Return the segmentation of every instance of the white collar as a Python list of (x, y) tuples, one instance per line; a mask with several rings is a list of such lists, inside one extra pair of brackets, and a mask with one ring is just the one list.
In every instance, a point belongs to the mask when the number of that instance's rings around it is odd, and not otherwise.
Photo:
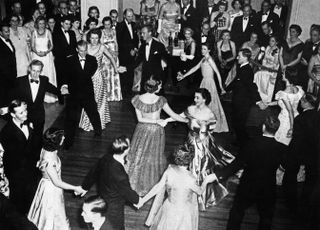
[(0, 38), (4, 41), (2, 42), (8, 43), (10, 42), (6, 41), (6, 39), (0, 35)]
[(184, 10), (188, 10), (188, 9), (190, 6), (190, 4), (188, 4), (185, 8), (184, 6)]
[(302, 111), (305, 112), (309, 110), (313, 110), (315, 108), (307, 108)]
[(120, 157), (119, 156), (114, 154), (113, 157), (116, 161), (117, 161), (124, 167), (125, 166), (124, 162), (124, 158)]
[(246, 62), (242, 64), (241, 63), (240, 68), (250, 63), (248, 62)]
[(149, 46), (151, 46), (153, 38), (152, 38), (148, 41), (150, 42), (145, 42), (149, 44)]
[(270, 138), (274, 138), (274, 135), (270, 134), (267, 134), (263, 133), (263, 136), (266, 137)]
[[(29, 73), (28, 77), (29, 81), (34, 78), (31, 77), (31, 76)], [(34, 79), (35, 80), (40, 82), (40, 75), (38, 79)]]
[(22, 123), (18, 123), (13, 117), (12, 119), (13, 123), (20, 129), (21, 129), (21, 125), (23, 122)]

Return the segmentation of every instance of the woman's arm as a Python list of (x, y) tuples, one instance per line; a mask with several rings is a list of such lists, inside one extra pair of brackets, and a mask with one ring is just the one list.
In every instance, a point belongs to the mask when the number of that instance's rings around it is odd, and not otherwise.
[(157, 124), (163, 120), (161, 119), (157, 120), (153, 119), (145, 118), (142, 116), (142, 112), (140, 110), (136, 109), (135, 110), (138, 122), (146, 123), (150, 123)]
[(176, 121), (178, 121), (186, 123), (189, 121), (187, 119), (177, 114), (172, 110), (168, 104), (169, 103), (166, 103), (163, 108), (164, 111), (172, 118)]
[(118, 68), (115, 61), (113, 57), (105, 45), (102, 46), (104, 46), (103, 51), (103, 52), (110, 60), (114, 68), (115, 72), (117, 72), (117, 68)]
[(216, 26), (216, 22), (214, 20), (218, 13), (219, 12), (214, 12), (211, 14), (210, 21), (210, 28), (214, 28)]
[(48, 35), (48, 49), (47, 53), (50, 53), (51, 52), (53, 48), (52, 35), (50, 31), (48, 30), (47, 29)]
[(220, 62), (224, 62), (223, 61), (221, 53), (221, 45), (223, 41), (221, 41), (223, 40), (219, 41), (218, 40), (217, 45), (218, 59)]
[(198, 70), (201, 66), (202, 59), (197, 65), (192, 68), (186, 73), (180, 77), (178, 75), (178, 79), (179, 81), (184, 79), (186, 77), (192, 74)]
[(283, 49), (281, 46), (280, 51), (279, 60), (282, 71), (286, 70), (285, 69), (283, 58)]
[(216, 73), (219, 84), (221, 91), (225, 91), (222, 85), (222, 82), (220, 73), (213, 59), (211, 58), (210, 57), (208, 61), (210, 65), (214, 71)]
[[(175, 122), (176, 120), (171, 117), (168, 118), (164, 120), (168, 123), (169, 122)], [(180, 113), (179, 116), (183, 118), (186, 118), (186, 116), (184, 112), (182, 113)]]
[(196, 185), (196, 183), (192, 184), (191, 189), (194, 192), (199, 195), (202, 195), (206, 188), (208, 183), (212, 183), (213, 181), (217, 180), (217, 178), (215, 174), (211, 174), (206, 177), (205, 178), (201, 185), (201, 186)]
[(61, 180), (57, 173), (56, 169), (55, 168), (52, 164), (49, 163), (46, 167), (45, 169), (51, 181), (55, 186), (65, 190), (72, 190), (76, 191), (78, 189), (77, 186), (74, 186), (65, 182)]
[(35, 32), (37, 31), (34, 31), (31, 35), (31, 51), (37, 54), (37, 51), (35, 47), (35, 38), (36, 40), (35, 36)]
[(287, 101), (282, 99), (289, 114), (290, 129), (289, 130), (287, 135), (290, 136), (292, 135), (293, 127), (294, 117), (292, 105), (291, 106), (290, 102)]
[(295, 60), (294, 60), (286, 65), (286, 67), (291, 67), (297, 65), (299, 63), (300, 63), (302, 55), (302, 52), (300, 52)]
[(310, 60), (308, 66), (308, 75), (318, 86), (319, 84), (320, 83), (314, 75), (314, 73), (312, 72), (315, 62), (315, 56), (313, 56)]
[(232, 53), (232, 57), (231, 57), (228, 59), (224, 61), (229, 62), (235, 60), (237, 53), (236, 55), (236, 50), (235, 43), (232, 41), (230, 41)]

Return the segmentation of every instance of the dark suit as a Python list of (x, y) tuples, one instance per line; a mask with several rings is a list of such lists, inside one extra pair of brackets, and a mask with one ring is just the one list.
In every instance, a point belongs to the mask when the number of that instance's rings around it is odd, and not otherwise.
[(36, 167), (35, 162), (31, 160), (31, 156), (33, 148), (33, 131), (28, 124), (29, 135), (28, 139), (18, 126), (11, 119), (3, 128), (0, 133), (0, 141), (2, 145), (5, 152), (3, 157), (4, 171), (9, 181), (10, 195), (10, 199), (12, 203), (16, 206), (19, 211), (23, 214), (27, 213), (31, 204), (36, 188), (37, 184), (36, 171)]
[(256, 27), (256, 23), (254, 19), (254, 18), (249, 16), (247, 20), (248, 20), (247, 26), (246, 27), (244, 31), (243, 26), (244, 16), (239, 16), (234, 19), (231, 30), (231, 37), (234, 42), (235, 42), (237, 50), (240, 49), (243, 43), (250, 40), (250, 37), (251, 33), (255, 31)]
[[(279, 17), (278, 15), (274, 13), (270, 10), (266, 21), (267, 21), (273, 30), (273, 31), (278, 32), (279, 30)], [(263, 13), (264, 12), (260, 11), (255, 15), (255, 20), (257, 24), (257, 31), (261, 36), (262, 32), (261, 24), (262, 19)]]
[(184, 8), (181, 7), (181, 15), (184, 15), (186, 18), (186, 20), (185, 20), (181, 18), (181, 32), (183, 33), (184, 28), (188, 27), (194, 30), (196, 34), (197, 32), (198, 34), (199, 26), (199, 20), (197, 16), (197, 12), (195, 8), (190, 4), (190, 5), (185, 13), (184, 12)]
[[(69, 34), (70, 39), (70, 43), (68, 43), (63, 31), (61, 27), (58, 23), (53, 32), (53, 53), (55, 57), (54, 61), (57, 75), (57, 84), (59, 89), (65, 80), (63, 79), (67, 78), (66, 74), (69, 67), (69, 66), (66, 65), (67, 61), (67, 57), (72, 56), (70, 55), (76, 54), (76, 37), (74, 31), (69, 30), (67, 33)], [(62, 102), (62, 98), (60, 96), (59, 101)]]
[(13, 50), (13, 51), (6, 45), (0, 37), (0, 64), (1, 62), (0, 69), (0, 108), (3, 107), (7, 106), (9, 102), (9, 94), (12, 89), (14, 85), (14, 82), (17, 76), (17, 74), (15, 52), (14, 46), (10, 40), (9, 41)]
[(0, 193), (0, 229), (7, 230), (36, 230), (38, 229), (33, 223), (28, 220), (26, 216), (23, 215), (16, 211), (15, 207), (10, 203), (9, 199), (7, 199), (4, 195)]
[[(282, 29), (284, 29), (286, 25), (288, 12), (288, 7), (284, 5), (284, 6), (281, 7), (281, 12), (279, 18), (279, 27)], [(273, 13), (276, 7), (276, 4), (273, 4), (271, 8), (271, 10)]]
[(139, 203), (139, 197), (137, 193), (131, 188), (128, 176), (123, 166), (110, 155), (105, 155), (98, 163), (88, 174), (85, 179), (82, 185), (82, 189), (89, 190), (94, 183), (97, 183), (99, 195), (106, 201), (108, 208), (106, 215), (107, 219), (105, 224), (107, 225), (106, 229), (115, 230), (124, 230), (124, 206), (126, 201), (135, 204)]
[(315, 185), (317, 178), (318, 173), (317, 170), (317, 161), (319, 154), (317, 150), (317, 146), (319, 135), (319, 120), (320, 114), (314, 109), (311, 110), (307, 110), (298, 115), (294, 120), (293, 133), (292, 141), (290, 142), (288, 155), (285, 160), (284, 166), (285, 168), (285, 172), (283, 180), (283, 187), (284, 187), (288, 205), (294, 207), (297, 203), (297, 182), (296, 178), (300, 168), (300, 165), (305, 165), (306, 177), (304, 189), (302, 197), (306, 200), (312, 191)]
[[(212, 56), (214, 54), (216, 47), (215, 37), (212, 29), (209, 30), (208, 35), (204, 35), (203, 33), (196, 34), (195, 36), (195, 40), (197, 45), (196, 44), (197, 50), (196, 48), (197, 54), (197, 56), (201, 57), (201, 47), (202, 43), (204, 43), (209, 44), (210, 54)], [(204, 37), (205, 42), (202, 42), (202, 37)]]
[(247, 138), (247, 134), (245, 130), (246, 126), (246, 123), (251, 107), (255, 105), (257, 101), (261, 101), (260, 95), (259, 95), (256, 84), (253, 81), (254, 76), (252, 68), (249, 64), (247, 64), (238, 68), (236, 77), (235, 78), (228, 87), (228, 89), (232, 89), (233, 93), (232, 98), (232, 110), (233, 126), (238, 139), (242, 145)]
[[(131, 22), (132, 32), (133, 37), (131, 37), (128, 27), (126, 24), (125, 19), (124, 21), (117, 23), (116, 30), (117, 39), (119, 51), (119, 60), (120, 66), (126, 66), (131, 65), (134, 63), (135, 57), (131, 56), (130, 51), (134, 49), (138, 49), (139, 39), (137, 34), (137, 30), (135, 22)], [(125, 95), (132, 91), (133, 79), (133, 70), (130, 70), (120, 75), (121, 79), (121, 85), (122, 93)]]
[(90, 55), (86, 55), (86, 61), (85, 59), (84, 69), (82, 69), (78, 54), (68, 57), (66, 64), (68, 66), (67, 77), (63, 83), (64, 84), (68, 85), (69, 95), (67, 96), (65, 128), (65, 132), (66, 136), (65, 145), (66, 148), (72, 146), (74, 139), (76, 129), (79, 123), (81, 112), (82, 107), (87, 114), (94, 129), (96, 134), (101, 135), (101, 123), (99, 114), (97, 110), (97, 104), (95, 100), (94, 93), (93, 83), (91, 78), (95, 73), (98, 66), (96, 58)]
[[(60, 92), (55, 86), (51, 84), (46, 76), (39, 76), (39, 88), (36, 96), (33, 102), (29, 76), (28, 75), (17, 78), (15, 82), (15, 86), (12, 94), (11, 99), (19, 99), (27, 103), (28, 107), (28, 121), (33, 123), (34, 133), (35, 143), (39, 144), (38, 150), (41, 150), (42, 137), (44, 126), (45, 120), (44, 97), (47, 92), (59, 96)], [(35, 153), (35, 160), (37, 161), (39, 156), (38, 153)]]
[[(230, 167), (237, 164), (240, 166), (244, 165), (244, 171), (237, 189), (232, 208), (231, 208), (227, 226), (227, 230), (240, 230), (241, 223), (246, 209), (256, 203), (260, 218), (258, 230), (264, 230), (271, 229), (272, 220), (275, 207), (276, 197), (276, 172), (280, 164), (285, 148), (285, 146), (278, 142), (272, 137), (261, 136), (252, 140), (243, 148), (239, 157), (234, 161)], [(238, 167), (230, 173), (233, 173), (241, 167)]]

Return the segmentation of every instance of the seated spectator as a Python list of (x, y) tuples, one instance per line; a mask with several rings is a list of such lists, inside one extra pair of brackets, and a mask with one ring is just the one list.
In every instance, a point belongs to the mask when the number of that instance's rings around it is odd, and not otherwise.
[(25, 22), (24, 26), (26, 29), (29, 36), (30, 38), (31, 36), (31, 35), (35, 29), (35, 23), (36, 19), (40, 16), (40, 14), (39, 10), (35, 8), (32, 12), (32, 19), (26, 23)]

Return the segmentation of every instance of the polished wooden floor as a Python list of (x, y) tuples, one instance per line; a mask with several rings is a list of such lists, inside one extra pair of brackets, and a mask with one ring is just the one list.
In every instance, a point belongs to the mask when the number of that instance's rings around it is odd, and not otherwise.
[[(79, 130), (77, 135), (75, 144), (70, 150), (61, 152), (61, 156), (63, 164), (62, 171), (63, 179), (67, 182), (77, 185), (81, 183), (88, 170), (96, 163), (98, 159), (108, 151), (110, 144), (114, 137), (125, 134), (131, 137), (135, 127), (136, 121), (133, 109), (129, 101), (127, 100), (120, 102), (116, 102), (110, 103), (110, 107), (112, 122), (108, 124), (101, 138), (94, 138), (92, 132), (86, 132)], [(237, 185), (231, 180), (226, 184), (231, 193), (221, 203), (214, 207), (209, 208), (206, 212), (201, 212), (200, 217), (199, 230), (219, 230), (225, 229), (234, 194)], [(79, 198), (70, 193), (65, 192), (66, 207), (66, 211), (70, 221), (72, 229), (76, 230), (81, 229), (87, 229), (87, 227), (83, 222), (81, 215), (81, 208), (84, 198)], [(300, 226), (298, 219), (292, 221), (288, 212), (283, 205), (283, 200), (280, 192), (274, 219), (273, 229), (280, 230), (303, 230), (304, 228)], [(143, 225), (150, 208), (151, 202), (148, 202), (142, 209), (138, 211), (128, 205), (125, 210), (126, 220), (126, 230), (139, 230), (148, 229)], [(187, 134), (187, 127), (183, 124), (169, 124), (166, 128), (166, 146), (165, 153), (168, 157), (175, 146), (182, 143)], [(176, 112), (181, 112), (192, 102), (192, 98), (177, 96), (168, 96), (169, 103)], [(254, 206), (248, 210), (244, 219), (242, 229), (249, 230), (257, 228), (258, 216)], [(232, 138), (231, 134), (217, 135), (217, 139), (228, 149)], [(54, 123), (54, 126), (63, 127), (63, 112)], [(224, 103), (226, 113), (230, 115), (228, 103)], [(85, 196), (89, 196), (96, 193), (96, 189), (94, 188)]]

